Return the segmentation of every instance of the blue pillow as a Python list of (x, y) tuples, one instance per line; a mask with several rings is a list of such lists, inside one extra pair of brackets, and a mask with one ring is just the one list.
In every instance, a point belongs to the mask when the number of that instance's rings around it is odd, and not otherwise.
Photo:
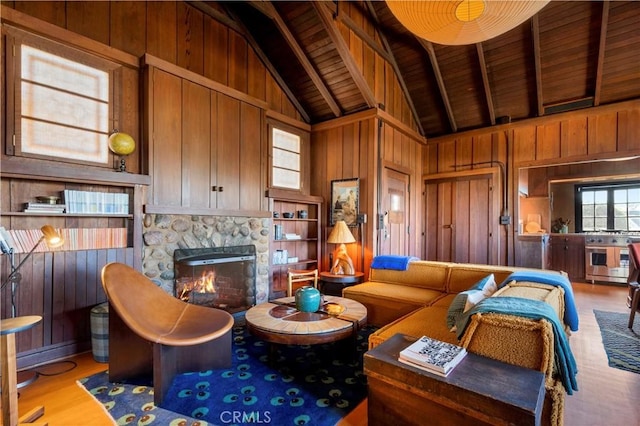
[(490, 274), (479, 281), (469, 289), (456, 295), (456, 296), (450, 305), (447, 314), (447, 327), (453, 332), (457, 331), (455, 326), (458, 319), (462, 314), (472, 308), (486, 298), (491, 296), (497, 289), (494, 274)]

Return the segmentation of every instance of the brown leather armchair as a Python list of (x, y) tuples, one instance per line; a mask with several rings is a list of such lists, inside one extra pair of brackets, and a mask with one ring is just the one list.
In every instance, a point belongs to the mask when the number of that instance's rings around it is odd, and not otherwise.
[(628, 278), (629, 294), (627, 303), (631, 310), (628, 324), (628, 328), (632, 328), (636, 311), (640, 310), (640, 285), (638, 282), (640, 274), (640, 243), (628, 244), (629, 258), (629, 274)]
[(231, 331), (234, 321), (232, 316), (226, 311), (186, 303), (168, 294), (137, 270), (120, 263), (109, 263), (102, 269), (102, 283), (109, 302), (109, 379), (114, 382), (152, 375), (154, 390), (154, 404), (160, 406), (175, 376), (182, 373), (229, 367), (231, 363), (232, 348)]

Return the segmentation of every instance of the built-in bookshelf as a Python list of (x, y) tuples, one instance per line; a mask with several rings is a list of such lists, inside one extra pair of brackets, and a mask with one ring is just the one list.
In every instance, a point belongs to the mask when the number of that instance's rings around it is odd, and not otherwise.
[(287, 274), (289, 269), (304, 270), (319, 269), (321, 216), (322, 198), (313, 196), (288, 196), (271, 190), (270, 209), (272, 211), (273, 229), (270, 247), (271, 257), (271, 281), (270, 298), (276, 298), (284, 295), (287, 289)]
[(13, 248), (14, 253), (42, 252), (57, 251), (91, 250), (95, 249), (126, 248), (128, 244), (127, 236), (128, 232), (127, 228), (62, 228), (56, 230), (60, 236), (64, 239), (64, 243), (61, 247), (51, 248), (43, 241), (41, 241), (42, 233), (39, 229), (17, 230), (6, 230), (2, 233), (9, 248)]

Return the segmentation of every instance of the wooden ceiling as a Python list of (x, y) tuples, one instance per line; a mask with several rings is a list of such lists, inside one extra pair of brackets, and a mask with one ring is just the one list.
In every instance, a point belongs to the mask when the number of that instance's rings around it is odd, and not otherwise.
[(294, 102), (304, 119), (314, 124), (376, 106), (385, 108), (384, 99), (375, 98), (375, 82), (362, 70), (348, 43), (349, 37), (356, 36), (390, 64), (406, 97), (411, 116), (419, 132), (427, 137), (446, 135), (465, 130), (623, 101), (640, 97), (640, 1), (552, 1), (531, 19), (503, 35), (475, 45), (447, 46), (429, 43), (408, 32), (391, 13), (385, 1), (330, 2), (297, 1), (202, 2), (189, 2), (198, 8), (230, 23), (245, 35)]

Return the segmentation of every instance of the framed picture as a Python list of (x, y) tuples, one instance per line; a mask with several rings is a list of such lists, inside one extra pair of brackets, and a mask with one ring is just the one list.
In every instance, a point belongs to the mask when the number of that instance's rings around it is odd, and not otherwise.
[(331, 190), (330, 223), (332, 227), (339, 220), (344, 220), (348, 226), (356, 226), (359, 207), (359, 178), (349, 178), (351, 179), (331, 180)]

